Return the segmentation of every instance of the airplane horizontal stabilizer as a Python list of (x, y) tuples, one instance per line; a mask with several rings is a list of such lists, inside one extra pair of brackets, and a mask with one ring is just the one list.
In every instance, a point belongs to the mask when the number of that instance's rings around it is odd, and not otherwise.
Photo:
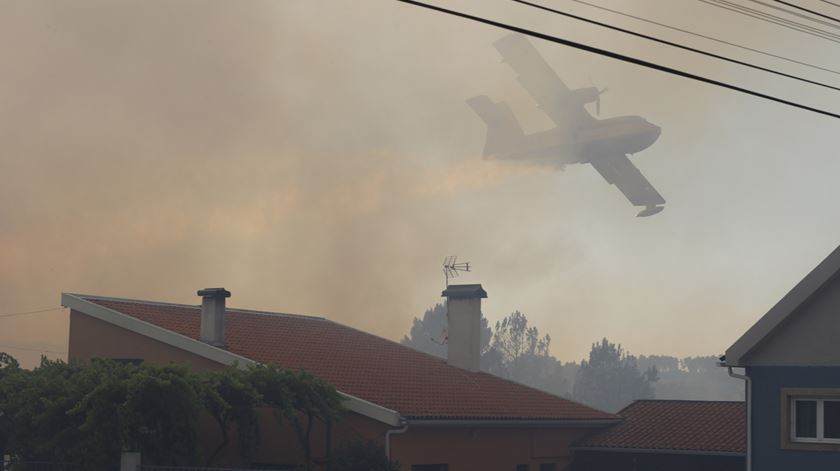
[(483, 156), (489, 156), (506, 157), (520, 147), (525, 135), (510, 107), (505, 102), (493, 103), (489, 97), (483, 95), (468, 99), (467, 104), (483, 119), (487, 126), (487, 134)]

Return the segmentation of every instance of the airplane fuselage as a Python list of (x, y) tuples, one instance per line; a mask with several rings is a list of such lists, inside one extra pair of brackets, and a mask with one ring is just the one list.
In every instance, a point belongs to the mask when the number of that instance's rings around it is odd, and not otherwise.
[(624, 116), (585, 123), (570, 130), (558, 128), (526, 135), (521, 146), (514, 152), (502, 158), (537, 160), (562, 165), (574, 163), (587, 163), (603, 155), (623, 155), (637, 153), (651, 146), (658, 138), (661, 132), (659, 127), (638, 116)]
[(596, 114), (599, 114), (601, 97), (606, 90), (595, 86), (570, 90), (524, 36), (510, 35), (493, 42), (503, 59), (517, 73), (517, 79), (538, 106), (554, 123), (556, 127), (546, 131), (526, 135), (509, 105), (504, 102), (495, 102), (483, 94), (468, 99), (467, 103), (486, 124), (487, 130), (483, 156), (491, 158), (524, 160), (561, 168), (570, 163), (589, 163), (608, 183), (617, 187), (632, 205), (645, 207), (637, 216), (646, 217), (662, 211), (665, 200), (628, 157), (653, 145), (660, 135), (661, 129), (638, 116), (627, 116), (598, 120), (586, 109), (586, 105), (594, 103)]

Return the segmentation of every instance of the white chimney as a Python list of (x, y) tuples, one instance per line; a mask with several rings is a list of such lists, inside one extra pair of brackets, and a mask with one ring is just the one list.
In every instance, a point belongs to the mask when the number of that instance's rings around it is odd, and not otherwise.
[(225, 299), (231, 296), (231, 293), (223, 288), (207, 288), (198, 291), (197, 294), (202, 297), (201, 323), (200, 326), (200, 339), (204, 342), (215, 346), (224, 347), (224, 329)]
[(447, 361), (450, 365), (470, 371), (476, 372), (480, 370), (481, 338), (481, 299), (486, 298), (487, 294), (480, 284), (468, 284), (466, 285), (450, 285), (442, 292), (442, 296), (447, 298), (448, 340), (448, 356)]

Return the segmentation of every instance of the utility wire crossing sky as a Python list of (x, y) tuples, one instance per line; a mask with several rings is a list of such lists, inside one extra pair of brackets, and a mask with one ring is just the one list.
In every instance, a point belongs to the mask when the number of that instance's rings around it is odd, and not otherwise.
[[(432, 10), (449, 15), (473, 21), (567, 46), (656, 70), (728, 89), (827, 116), (840, 120), (840, 114), (802, 104), (713, 79), (637, 58), (550, 35), (505, 23), (414, 0), (395, 0), (401, 2)], [(519, 3), (527, 3), (521, 0), (513, 0)]]

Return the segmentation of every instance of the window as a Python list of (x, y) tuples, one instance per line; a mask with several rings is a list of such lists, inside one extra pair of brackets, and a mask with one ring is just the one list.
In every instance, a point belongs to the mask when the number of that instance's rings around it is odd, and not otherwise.
[(790, 409), (791, 413), (791, 440), (795, 442), (820, 443), (840, 443), (840, 398), (825, 398), (793, 397)]
[(543, 463), (539, 466), (540, 471), (555, 471), (555, 463)]
[(780, 425), (779, 429), (780, 437), (780, 447), (784, 449), (840, 452), (840, 388), (781, 388), (780, 403)]
[(530, 466), (527, 464), (517, 464), (516, 467), (516, 471), (530, 471)]

